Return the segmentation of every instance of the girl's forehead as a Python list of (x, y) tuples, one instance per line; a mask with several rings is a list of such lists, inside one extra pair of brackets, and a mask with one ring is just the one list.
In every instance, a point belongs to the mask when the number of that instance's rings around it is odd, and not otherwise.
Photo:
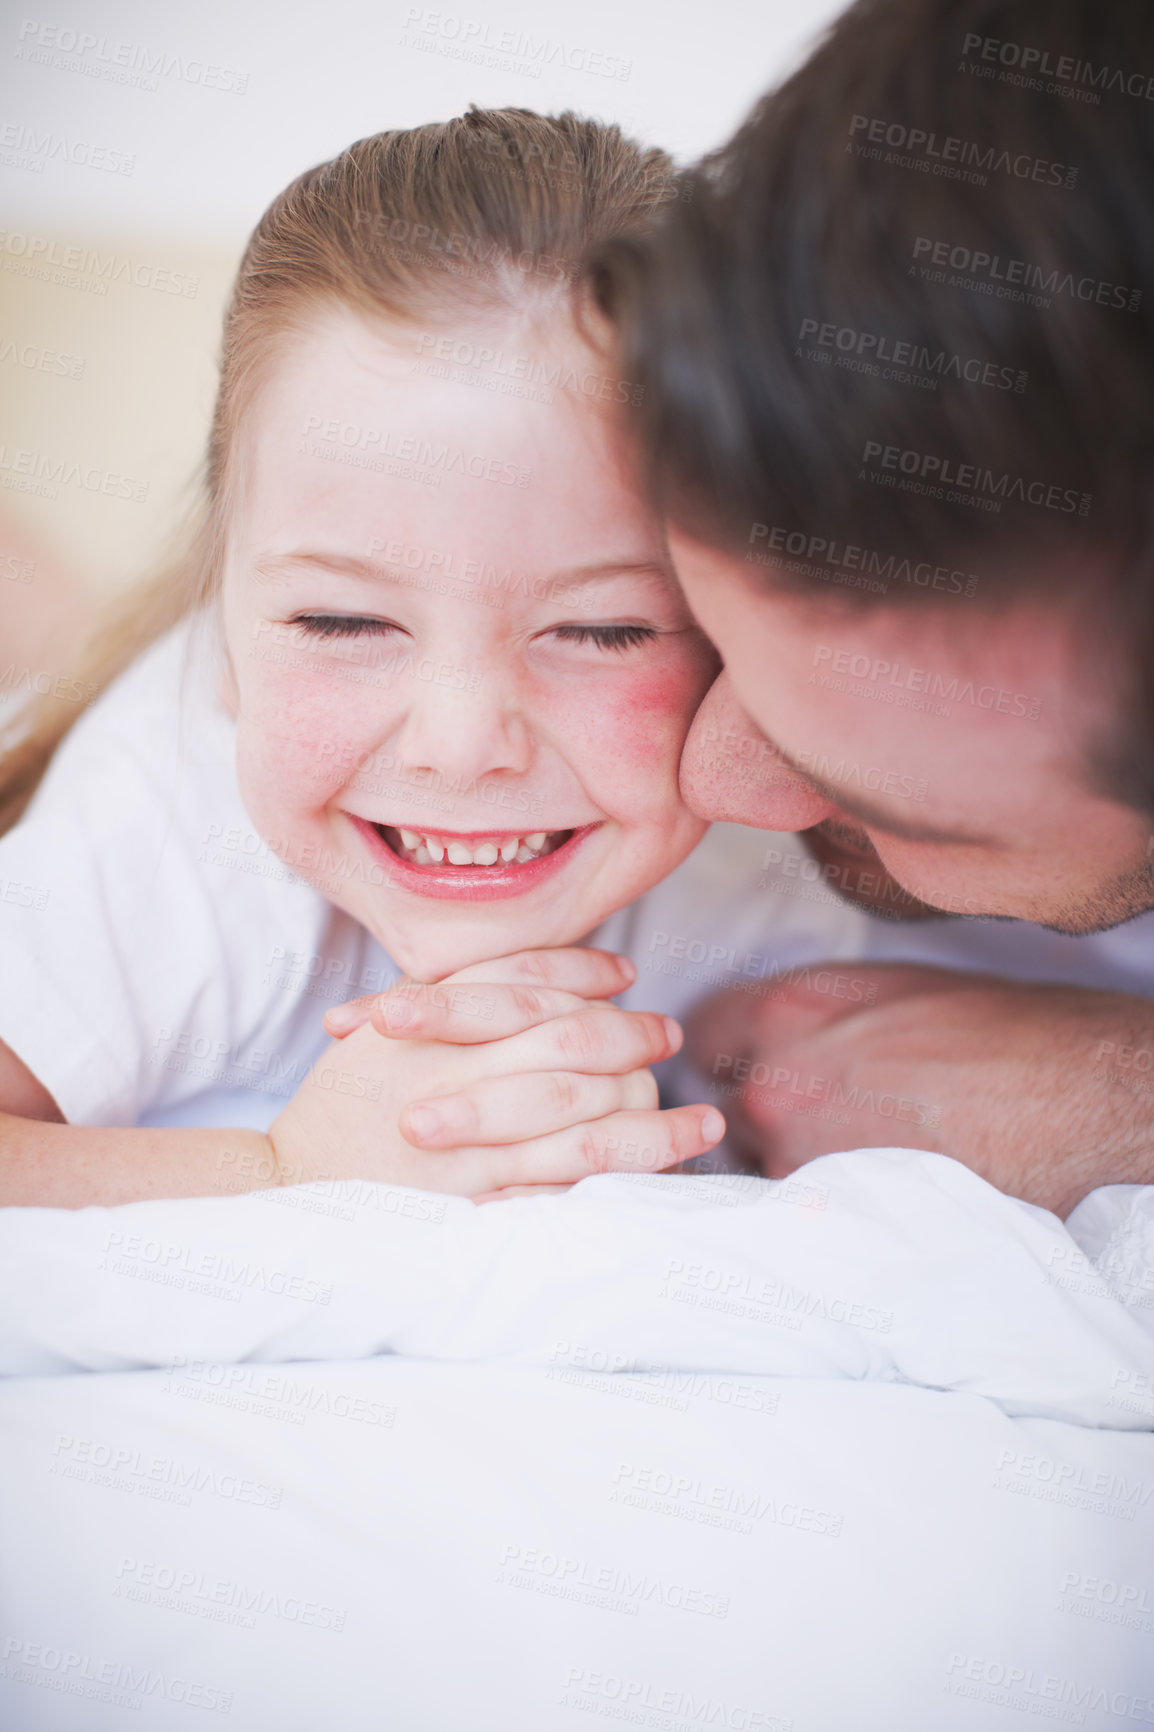
[(611, 403), (617, 383), (611, 351), (596, 348), (579, 327), (569, 304), (543, 302), (538, 305), (463, 311), (456, 317), (434, 310), (402, 318), (368, 317), (345, 307), (329, 305), (284, 333), (271, 353), (257, 396), (275, 403), (321, 392), (374, 401), (402, 385), (417, 385), (436, 398), (435, 386), (453, 385), (480, 394), (492, 414), (506, 407), (601, 407)]
[[(351, 313), (334, 313), (287, 344), (253, 403), (242, 447), (240, 499), (243, 539), (263, 545), (337, 534), (345, 548), (367, 558), (389, 545), (462, 559), (483, 557), (566, 569), (605, 562), (666, 564), (658, 527), (641, 495), (633, 455), (598, 387), (605, 360), (581, 339), (567, 314), (542, 322), (444, 328), (405, 322), (373, 327)], [(484, 358), (451, 366), (426, 359), (430, 344), (446, 342)], [(536, 362), (550, 382), (527, 387), (522, 376)]]

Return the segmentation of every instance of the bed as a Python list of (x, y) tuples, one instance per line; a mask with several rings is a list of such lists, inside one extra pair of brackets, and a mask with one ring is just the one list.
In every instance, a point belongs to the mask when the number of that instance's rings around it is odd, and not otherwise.
[(1154, 1724), (1154, 1190), (1119, 1186), (1094, 1193), (1065, 1226), (937, 1154), (871, 1149), (826, 1157), (781, 1182), (733, 1176), (598, 1176), (559, 1196), (482, 1206), (400, 1187), (331, 1183), (237, 1197), (0, 1214), (0, 1600), (0, 1725), (16, 1729), (229, 1726), (286, 1732), (575, 1732), (597, 1721), (691, 1732), (938, 1732), (1049, 1721), (1095, 1729)]

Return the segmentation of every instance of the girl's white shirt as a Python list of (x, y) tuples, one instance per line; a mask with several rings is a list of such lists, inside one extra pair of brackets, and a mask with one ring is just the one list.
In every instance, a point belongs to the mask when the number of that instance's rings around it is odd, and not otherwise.
[[(72, 1124), (213, 1124), (266, 1128), (329, 1044), (320, 1020), (329, 1005), (388, 986), (400, 972), (374, 937), (287, 865), (254, 827), (241, 801), (235, 771), (235, 724), (220, 700), (221, 650), (212, 617), (199, 614), (177, 626), (136, 661), (79, 720), (63, 742), (23, 820), (0, 841), (0, 1037), (28, 1065)], [(1154, 913), (1105, 934), (1075, 940), (1019, 923), (966, 919), (910, 924), (874, 918), (840, 899), (796, 837), (721, 825), (664, 882), (604, 922), (587, 940), (632, 955), (639, 980), (618, 1002), (680, 1015), (706, 992), (728, 986), (767, 995), (787, 969), (812, 964), (814, 983), (834, 999), (863, 1002), (854, 960), (909, 960), (1154, 994)], [(675, 1060), (662, 1089), (669, 1098), (707, 1099), (702, 1086)]]

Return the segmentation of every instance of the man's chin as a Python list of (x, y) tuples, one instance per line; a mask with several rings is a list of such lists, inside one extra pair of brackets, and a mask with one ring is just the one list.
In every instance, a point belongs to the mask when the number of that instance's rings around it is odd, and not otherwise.
[(1038, 925), (1065, 936), (1084, 937), (1114, 929), (1154, 910), (1154, 885), (1147, 883), (1144, 874), (1139, 878), (1119, 881), (1106, 888), (1096, 896), (1081, 902), (1007, 918), (1025, 918)]
[(949, 918), (956, 912), (924, 902), (895, 879), (885, 866), (865, 831), (835, 819), (828, 819), (799, 834), (807, 849), (823, 868), (830, 888), (846, 900), (876, 916), (892, 920), (915, 921)]

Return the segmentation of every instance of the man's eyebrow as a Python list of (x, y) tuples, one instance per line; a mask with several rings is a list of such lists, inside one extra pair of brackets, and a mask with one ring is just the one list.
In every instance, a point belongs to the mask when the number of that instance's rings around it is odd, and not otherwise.
[[(274, 581), (286, 575), (294, 568), (347, 575), (370, 581), (389, 582), (399, 577), (411, 583), (409, 569), (336, 552), (301, 550), (283, 554), (266, 556), (256, 561), (253, 569), (258, 576)], [(674, 580), (668, 570), (659, 563), (649, 559), (599, 561), (573, 569), (547, 574), (536, 580), (552, 587), (586, 587), (622, 576), (635, 576), (658, 580), (672, 588)]]
[(781, 763), (800, 777), (806, 784), (849, 816), (868, 826), (904, 840), (951, 846), (989, 847), (995, 844), (997, 838), (962, 830), (904, 821), (888, 810), (884, 810), (819, 778), (778, 748)]

